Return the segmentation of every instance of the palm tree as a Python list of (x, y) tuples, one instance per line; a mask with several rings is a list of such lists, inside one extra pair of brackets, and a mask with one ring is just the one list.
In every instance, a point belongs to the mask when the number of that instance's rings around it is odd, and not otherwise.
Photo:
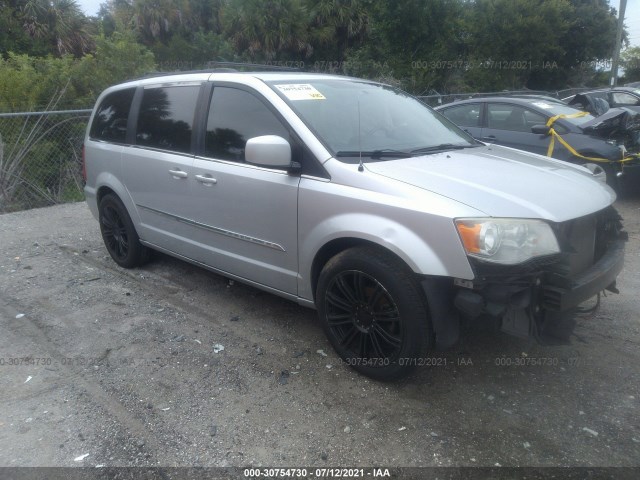
[(225, 25), (225, 30), (239, 52), (247, 52), (252, 56), (260, 56), (266, 59), (285, 58), (289, 55), (294, 56), (301, 54), (307, 56), (311, 53), (312, 49), (308, 41), (307, 11), (300, 0), (230, 0), (228, 5), (223, 12), (223, 21)]
[(337, 60), (343, 59), (348, 48), (355, 42), (364, 38), (369, 30), (369, 15), (362, 0), (305, 0), (309, 10), (314, 40), (322, 45), (337, 48)]
[(191, 16), (189, 2), (188, 0), (136, 0), (133, 4), (133, 8), (134, 12), (132, 20), (134, 25), (143, 39), (144, 43), (150, 45), (154, 43), (158, 40), (166, 42), (179, 27), (187, 25), (191, 22)]
[(93, 48), (93, 43), (87, 28), (88, 21), (75, 0), (27, 0), (21, 8), (25, 29), (33, 38), (44, 38), (49, 42), (52, 52), (58, 55), (71, 54), (79, 57)]

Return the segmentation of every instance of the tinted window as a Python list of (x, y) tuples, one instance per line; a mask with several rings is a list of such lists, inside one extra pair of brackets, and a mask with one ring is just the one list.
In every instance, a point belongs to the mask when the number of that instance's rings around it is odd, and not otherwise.
[(488, 104), (487, 117), (488, 128), (531, 133), (531, 127), (535, 125), (545, 124), (547, 120), (546, 117), (538, 113), (524, 108), (520, 106), (507, 104)]
[(191, 150), (191, 139), (194, 115), (200, 86), (173, 86), (158, 88), (145, 88), (139, 114), (136, 137), (136, 144), (141, 145), (188, 154)]
[(132, 100), (135, 92), (133, 88), (113, 92), (107, 95), (102, 101), (95, 114), (90, 131), (90, 138), (95, 139), (121, 143), (125, 142), (127, 127), (127, 121)]
[(480, 104), (466, 104), (449, 108), (441, 112), (450, 120), (453, 121), (456, 125), (466, 127), (478, 127), (480, 122)]
[(288, 131), (264, 103), (251, 93), (242, 90), (226, 87), (215, 87), (213, 93), (208, 117), (205, 141), (205, 152), (207, 156), (220, 159), (238, 161), (245, 161), (244, 153), (247, 140), (254, 137), (266, 135), (277, 135), (289, 140)]

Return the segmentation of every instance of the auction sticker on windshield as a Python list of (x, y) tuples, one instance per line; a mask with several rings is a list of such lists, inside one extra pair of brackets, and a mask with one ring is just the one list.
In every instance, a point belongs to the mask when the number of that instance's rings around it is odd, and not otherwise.
[(290, 101), (307, 100), (322, 100), (326, 99), (323, 94), (319, 92), (316, 88), (309, 84), (286, 84), (282, 85), (275, 85)]

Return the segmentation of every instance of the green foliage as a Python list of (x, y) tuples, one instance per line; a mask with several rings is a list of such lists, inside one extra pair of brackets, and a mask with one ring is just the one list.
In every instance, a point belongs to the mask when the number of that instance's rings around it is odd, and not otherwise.
[(89, 29), (89, 22), (82, 12), (76, 0), (15, 0), (0, 4), (0, 52), (5, 56), (9, 52), (43, 55), (51, 54), (57, 56), (72, 55), (79, 57), (93, 48), (93, 44)]
[(503, 89), (518, 89), (526, 87), (530, 76), (534, 70), (542, 70), (547, 62), (555, 61), (566, 53), (561, 38), (569, 31), (572, 8), (568, 0), (477, 0), (467, 13), (466, 24), (469, 34), (468, 50), (471, 67), (466, 77), (470, 84), (483, 84), (492, 91)]
[(574, 84), (592, 83), (600, 65), (611, 56), (616, 30), (616, 15), (607, 0), (434, 0), (430, 1), (408, 0), (393, 2), (370, 0), (367, 9), (371, 18), (368, 38), (358, 48), (349, 52), (350, 65), (357, 67), (357, 72), (385, 76), (382, 71), (388, 71), (408, 89), (417, 93), (429, 92), (492, 91), (507, 89), (559, 89)]
[(289, 59), (309, 56), (312, 51), (308, 33), (308, 15), (306, 7), (301, 0), (230, 0), (224, 9), (223, 25), (224, 31), (240, 55), (255, 60)]
[[(0, 73), (0, 108), (7, 110), (46, 103), (46, 97), (71, 78), (63, 104), (71, 106), (88, 105), (104, 87), (152, 70), (156, 64), (163, 71), (201, 68), (213, 61), (285, 62), (302, 60), (311, 69), (346, 73), (389, 81), (415, 93), (515, 89), (555, 89), (596, 83), (613, 50), (617, 18), (609, 0), (180, 0), (107, 0), (95, 19), (88, 19), (79, 12), (76, 0), (15, 0), (0, 2), (0, 49), (8, 72)], [(635, 71), (627, 60), (626, 69), (635, 79)]]
[(624, 77), (626, 82), (633, 82), (640, 81), (640, 46), (627, 49), (621, 53), (621, 65), (624, 69)]
[(210, 62), (221, 61), (233, 61), (236, 57), (235, 50), (229, 42), (222, 35), (211, 32), (198, 31), (188, 40), (181, 36), (173, 36), (166, 45), (160, 42), (156, 43), (152, 48), (158, 67), (162, 71), (197, 69), (206, 68)]
[(31, 57), (25, 54), (19, 55), (10, 53), (6, 60), (0, 58), (0, 112), (31, 110), (44, 106), (60, 91), (66, 88), (70, 78), (74, 61), (72, 57), (66, 56), (61, 58), (47, 57)]
[(16, 53), (29, 53), (35, 55), (46, 55), (49, 51), (48, 46), (45, 40), (41, 39), (32, 38), (28, 33), (24, 27), (24, 21), (19, 11), (12, 2), (0, 2), (0, 54), (6, 55), (9, 51)]
[(304, 4), (308, 13), (309, 31), (310, 41), (313, 46), (313, 59), (330, 62), (340, 62), (344, 60), (348, 51), (355, 46), (359, 46), (368, 36), (370, 24), (370, 17), (366, 0), (305, 0)]
[(130, 32), (116, 32), (109, 38), (102, 36), (96, 38), (96, 49), (95, 54), (85, 56), (74, 65), (74, 70), (71, 77), (74, 88), (78, 91), (78, 97), (73, 101), (77, 105), (91, 105), (99, 93), (109, 86), (119, 82), (137, 77), (155, 70), (155, 60), (153, 54), (145, 47), (136, 42), (134, 34)]
[(76, 59), (69, 55), (57, 58), (50, 55), (46, 57), (34, 57), (9, 53), (7, 60), (0, 58), (0, 112), (32, 110), (45, 107), (59, 92), (65, 92), (58, 104), (58, 108), (86, 108), (92, 106), (99, 93), (110, 85), (154, 70), (155, 66), (153, 55), (149, 50), (137, 43), (131, 33), (116, 33), (110, 38), (100, 37), (96, 39), (96, 49), (95, 54), (86, 55), (80, 59)]

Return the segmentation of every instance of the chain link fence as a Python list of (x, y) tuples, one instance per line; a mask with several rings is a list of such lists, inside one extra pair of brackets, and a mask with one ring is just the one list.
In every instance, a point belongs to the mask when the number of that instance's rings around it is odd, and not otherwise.
[(46, 206), (64, 202), (79, 201), (84, 198), (81, 171), (82, 144), (91, 109), (79, 110), (9, 113), (0, 113), (0, 213)]

